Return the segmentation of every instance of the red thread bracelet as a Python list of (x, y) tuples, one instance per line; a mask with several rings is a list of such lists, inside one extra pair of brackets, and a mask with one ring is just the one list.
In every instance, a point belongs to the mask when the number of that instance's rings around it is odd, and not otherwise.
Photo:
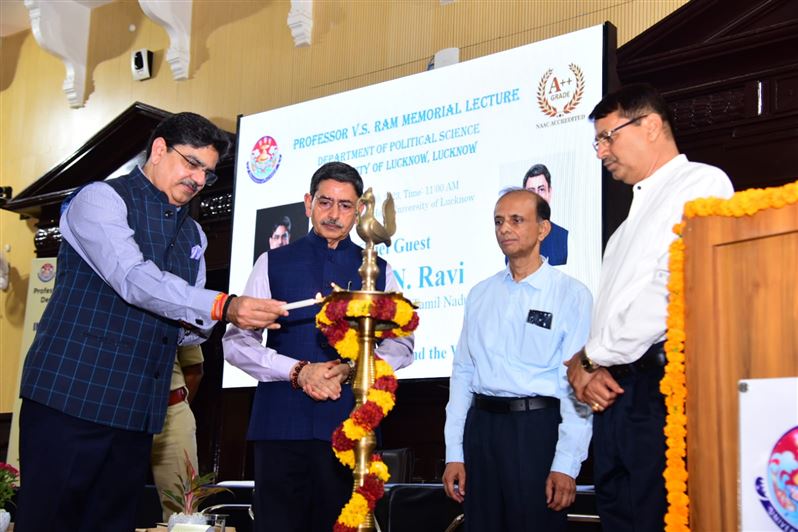
[(223, 317), (222, 312), (228, 297), (226, 293), (220, 292), (215, 298), (213, 303), (211, 313), (211, 319), (215, 321), (220, 321)]

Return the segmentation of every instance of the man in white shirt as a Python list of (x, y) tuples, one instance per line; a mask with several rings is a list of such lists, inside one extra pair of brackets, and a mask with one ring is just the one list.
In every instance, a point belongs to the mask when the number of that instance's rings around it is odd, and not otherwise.
[(615, 532), (662, 530), (667, 503), (663, 475), (665, 463), (665, 405), (659, 386), (665, 362), (663, 344), (666, 334), (668, 263), (668, 248), (674, 237), (672, 227), (681, 220), (685, 202), (705, 196), (730, 197), (734, 191), (728, 176), (718, 168), (690, 161), (678, 151), (667, 105), (655, 89), (648, 84), (633, 84), (607, 95), (596, 106), (589, 117), (594, 123), (596, 133), (594, 147), (604, 166), (614, 178), (633, 187), (633, 201), (626, 219), (610, 238), (605, 251), (589, 339), (584, 348), (567, 362), (569, 379), (579, 399), (590, 405), (595, 413), (593, 432), (594, 472), (597, 505), (603, 529)]

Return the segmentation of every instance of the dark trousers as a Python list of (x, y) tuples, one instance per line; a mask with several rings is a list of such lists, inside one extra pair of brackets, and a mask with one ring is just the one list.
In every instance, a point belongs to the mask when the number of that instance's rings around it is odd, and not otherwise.
[(315, 440), (290, 440), (286, 441), (254, 441), (254, 460), (255, 492), (254, 497), (255, 531), (260, 532), (330, 532), (342, 509), (352, 494), (353, 478), (351, 470), (341, 464), (333, 454), (330, 442)]
[(665, 412), (664, 398), (658, 387), (663, 374), (663, 367), (655, 367), (643, 372), (636, 372), (617, 380), (624, 391), (612, 406), (605, 411), (594, 415), (593, 432), (594, 479), (596, 486), (596, 501), (603, 530), (607, 532), (652, 532), (664, 529), (664, 516), (666, 509), (666, 495), (663, 474), (665, 466), (665, 438), (664, 434)]
[(565, 531), (567, 516), (565, 511), (555, 512), (546, 507), (545, 483), (550, 471), (558, 438), (558, 428), (561, 420), (559, 408), (553, 407), (524, 412), (494, 413), (472, 407), (467, 414), (463, 445), (466, 472), (465, 529), (470, 532), (505, 531), (531, 531), (550, 532)]
[(129, 532), (134, 530), (137, 502), (148, 473), (152, 434), (117, 429), (82, 420), (29, 400), (23, 400), (20, 415), (20, 464), (21, 484), (14, 528), (18, 532)]

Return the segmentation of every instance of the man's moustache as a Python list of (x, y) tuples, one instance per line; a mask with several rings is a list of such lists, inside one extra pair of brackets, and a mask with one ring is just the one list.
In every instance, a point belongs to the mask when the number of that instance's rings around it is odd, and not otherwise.
[(340, 229), (341, 229), (345, 226), (342, 223), (337, 220), (333, 219), (326, 219), (321, 222), (324, 225), (332, 225)]
[(188, 179), (183, 179), (180, 183), (190, 187), (193, 191), (193, 192), (197, 192), (199, 188), (197, 184), (192, 180)]

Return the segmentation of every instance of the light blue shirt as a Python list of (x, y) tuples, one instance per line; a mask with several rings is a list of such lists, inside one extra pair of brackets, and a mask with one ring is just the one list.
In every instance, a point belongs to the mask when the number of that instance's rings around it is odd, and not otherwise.
[[(582, 348), (589, 334), (592, 298), (588, 289), (581, 283), (544, 262), (538, 270), (518, 283), (513, 280), (509, 267), (476, 285), (470, 292), (466, 302), (463, 327), (454, 358), (445, 428), (446, 462), (463, 462), (463, 435), (466, 416), (475, 394), (506, 397), (546, 396), (559, 398), (562, 419), (552, 470), (576, 477), (586, 456), (592, 430), (592, 416), (589, 408), (576, 400), (567, 381), (565, 361)], [(531, 310), (552, 313), (551, 329), (526, 322)]]

